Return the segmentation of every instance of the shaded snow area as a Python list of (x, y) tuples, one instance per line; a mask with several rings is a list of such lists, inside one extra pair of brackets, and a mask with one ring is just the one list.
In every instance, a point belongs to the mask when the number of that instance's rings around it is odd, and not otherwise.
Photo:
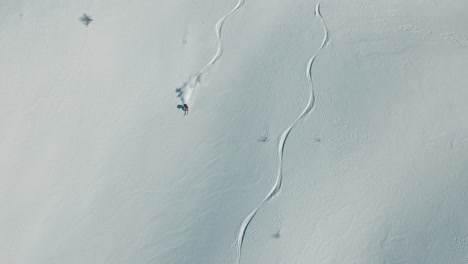
[[(0, 263), (25, 264), (132, 264), (136, 263), (217, 264), (328, 264), (353, 263), (468, 264), (468, 1), (462, 0), (289, 0), (215, 0), (116, 1), (0, 0)], [(189, 115), (185, 116), (181, 105), (189, 104)]]

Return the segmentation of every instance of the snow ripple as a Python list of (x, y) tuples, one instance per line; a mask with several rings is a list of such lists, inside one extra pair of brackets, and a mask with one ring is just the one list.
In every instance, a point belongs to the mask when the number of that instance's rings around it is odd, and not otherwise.
[(194, 89), (201, 83), (201, 79), (203, 75), (209, 71), (213, 65), (217, 63), (221, 57), (223, 53), (223, 44), (221, 35), (223, 26), (226, 20), (233, 14), (237, 11), (245, 4), (245, 0), (239, 0), (237, 4), (233, 9), (218, 20), (215, 26), (215, 31), (217, 39), (217, 50), (215, 54), (211, 60), (196, 74), (190, 78), (188, 90), (186, 91), (182, 97), (183, 103), (188, 103), (192, 94)]
[(315, 8), (315, 15), (319, 17), (323, 26), (324, 36), (321, 45), (315, 54), (308, 61), (306, 69), (306, 75), (310, 85), (310, 90), (308, 103), (302, 112), (286, 130), (282, 134), (278, 146), (278, 151), (279, 163), (277, 177), (274, 185), (268, 194), (254, 210), (244, 219), (239, 228), (237, 243), (237, 263), (239, 264), (241, 260), (241, 255), (242, 247), (246, 231), (248, 226), (260, 208), (277, 194), (281, 190), (283, 174), (282, 176), (283, 162), (283, 153), (286, 141), (291, 131), (298, 121), (310, 113), (315, 105), (315, 94), (312, 76), (312, 66), (319, 52), (326, 46), (329, 41), (329, 31), (320, 12), (320, 2), (318, 2)]

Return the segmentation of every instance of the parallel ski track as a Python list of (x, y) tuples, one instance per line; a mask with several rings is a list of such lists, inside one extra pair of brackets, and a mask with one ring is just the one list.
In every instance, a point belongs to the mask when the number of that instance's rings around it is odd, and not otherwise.
[(315, 105), (315, 94), (312, 76), (312, 67), (315, 60), (319, 53), (327, 44), (329, 40), (329, 31), (320, 12), (320, 2), (318, 2), (315, 8), (315, 16), (319, 18), (323, 27), (324, 37), (319, 48), (313, 56), (309, 60), (306, 67), (306, 74), (310, 87), (309, 99), (307, 104), (302, 112), (286, 130), (281, 135), (278, 146), (278, 154), (279, 162), (277, 175), (275, 183), (270, 191), (264, 199), (260, 203), (243, 221), (238, 231), (237, 246), (237, 264), (240, 264), (241, 259), (242, 247), (245, 236), (246, 230), (260, 208), (276, 195), (281, 190), (283, 177), (282, 173), (283, 165), (283, 154), (286, 141), (291, 131), (299, 120), (309, 114)]
[(194, 88), (200, 83), (202, 76), (210, 70), (212, 66), (218, 62), (221, 57), (223, 53), (223, 44), (221, 36), (223, 26), (226, 20), (237, 11), (245, 4), (245, 0), (239, 0), (237, 4), (233, 9), (218, 20), (215, 26), (215, 31), (217, 39), (217, 51), (213, 57), (196, 75), (191, 78), (190, 83), (190, 87)]

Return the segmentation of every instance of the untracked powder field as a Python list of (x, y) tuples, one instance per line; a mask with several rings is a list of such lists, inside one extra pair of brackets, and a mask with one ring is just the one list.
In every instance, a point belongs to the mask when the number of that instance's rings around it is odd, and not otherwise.
[(468, 264), (468, 18), (468, 0), (423, 0), (401, 1), (373, 0), (166, 0), (156, 1), (100, 0), (66, 1), (0, 0), (0, 263), (29, 264), (132, 264), (136, 263), (155, 264), (381, 264)]

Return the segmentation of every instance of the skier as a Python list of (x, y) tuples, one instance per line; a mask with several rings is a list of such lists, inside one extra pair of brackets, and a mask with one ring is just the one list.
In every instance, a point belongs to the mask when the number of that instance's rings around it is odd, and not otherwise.
[(189, 109), (189, 108), (187, 104), (184, 104), (183, 107), (184, 112), (184, 116), (187, 115), (188, 115)]

